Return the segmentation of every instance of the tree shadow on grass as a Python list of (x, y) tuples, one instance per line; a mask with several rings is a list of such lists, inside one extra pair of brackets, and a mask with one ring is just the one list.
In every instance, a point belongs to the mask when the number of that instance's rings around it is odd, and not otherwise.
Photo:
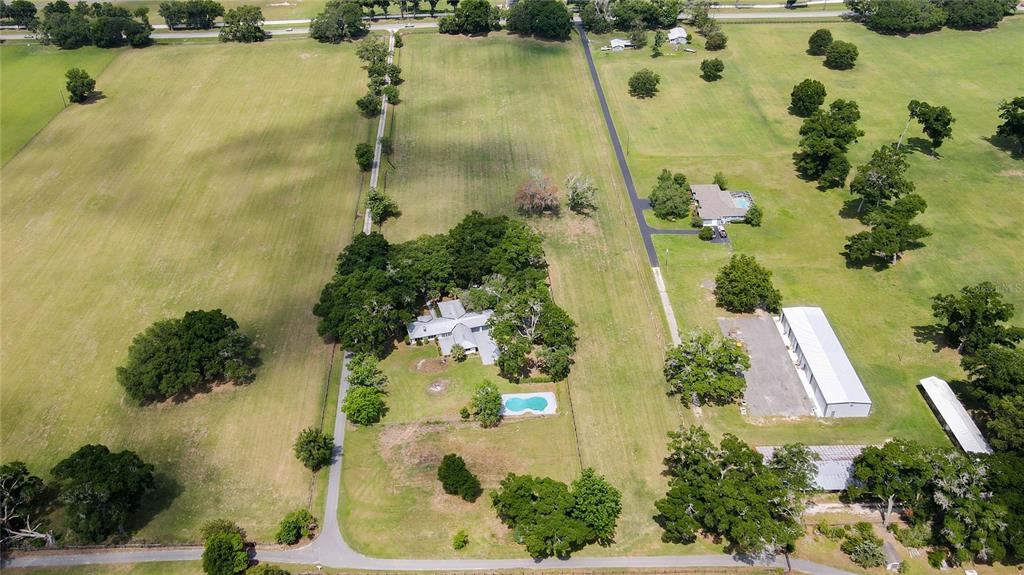
[(926, 139), (918, 137), (912, 137), (907, 139), (904, 149), (910, 152), (918, 152), (936, 159), (941, 159), (942, 155), (932, 145), (930, 141)]
[(1014, 139), (996, 135), (989, 137), (983, 137), (982, 139), (999, 149), (1009, 153), (1013, 159), (1020, 160), (1024, 160), (1024, 144), (1016, 142)]
[(184, 489), (172, 476), (158, 470), (154, 475), (154, 488), (143, 500), (138, 510), (131, 515), (125, 524), (126, 538), (144, 527), (157, 515), (168, 508), (174, 500), (183, 493)]
[(96, 90), (92, 92), (84, 101), (80, 102), (80, 105), (90, 105), (106, 99), (105, 94), (101, 91)]
[(928, 325), (912, 326), (916, 342), (924, 344), (931, 344), (933, 347), (933, 352), (938, 352), (947, 347), (951, 346), (945, 334), (942, 326), (937, 324), (930, 324)]

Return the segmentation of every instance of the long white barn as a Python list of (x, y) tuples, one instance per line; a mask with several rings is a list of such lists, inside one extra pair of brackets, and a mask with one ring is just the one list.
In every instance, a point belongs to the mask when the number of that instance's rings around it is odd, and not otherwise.
[(804, 371), (813, 392), (813, 399), (823, 417), (864, 417), (870, 414), (872, 402), (821, 308), (815, 307), (791, 307), (783, 309), (780, 319), (784, 334), (788, 339), (792, 349), (798, 360), (798, 368)]
[(991, 454), (992, 450), (977, 426), (946, 381), (936, 377), (932, 376), (920, 380), (920, 384), (930, 404), (941, 419), (942, 425), (953, 437), (965, 452)]

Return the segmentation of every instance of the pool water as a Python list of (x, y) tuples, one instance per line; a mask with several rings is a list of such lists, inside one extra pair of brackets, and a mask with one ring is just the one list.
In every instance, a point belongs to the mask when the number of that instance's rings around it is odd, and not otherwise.
[(750, 207), (751, 203), (750, 199), (742, 197), (733, 197), (733, 200), (736, 207), (743, 209), (747, 209)]
[(511, 398), (507, 400), (504, 405), (506, 411), (510, 413), (521, 413), (529, 409), (535, 411), (540, 412), (546, 409), (548, 405), (548, 400), (540, 395), (527, 398)]

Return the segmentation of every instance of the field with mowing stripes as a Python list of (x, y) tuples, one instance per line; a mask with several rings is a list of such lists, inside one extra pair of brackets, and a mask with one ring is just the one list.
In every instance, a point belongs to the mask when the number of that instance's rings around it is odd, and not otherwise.
[[(312, 477), (292, 456), (291, 445), (299, 429), (319, 421), (331, 351), (316, 334), (311, 307), (332, 270), (336, 253), (349, 240), (360, 179), (351, 155), (355, 143), (366, 139), (369, 126), (352, 104), (366, 82), (351, 46), (323, 46), (303, 39), (252, 45), (172, 46), (122, 52), (97, 79), (104, 99), (64, 110), (3, 168), (2, 243), (2, 368), (4, 460), (23, 459), (34, 472), (48, 476), (50, 466), (87, 442), (134, 450), (156, 466), (159, 490), (137, 517), (137, 540), (195, 541), (202, 521), (221, 516), (237, 520), (255, 540), (270, 541), (280, 517), (309, 500)], [(181, 403), (139, 407), (128, 404), (114, 374), (133, 336), (155, 321), (194, 309), (223, 308), (262, 346), (264, 363), (254, 383), (243, 388), (223, 387)]]

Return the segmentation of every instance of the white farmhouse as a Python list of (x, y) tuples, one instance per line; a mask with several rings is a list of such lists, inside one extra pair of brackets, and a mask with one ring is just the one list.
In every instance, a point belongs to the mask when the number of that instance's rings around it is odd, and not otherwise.
[(438, 314), (429, 308), (429, 315), (421, 316), (407, 326), (408, 337), (412, 342), (436, 340), (443, 355), (450, 355), (452, 348), (456, 345), (462, 346), (466, 352), (479, 354), (483, 363), (487, 365), (493, 364), (498, 356), (498, 348), (490, 335), (487, 323), (494, 311), (486, 310), (479, 312), (467, 312), (460, 300), (450, 300), (437, 303)]

